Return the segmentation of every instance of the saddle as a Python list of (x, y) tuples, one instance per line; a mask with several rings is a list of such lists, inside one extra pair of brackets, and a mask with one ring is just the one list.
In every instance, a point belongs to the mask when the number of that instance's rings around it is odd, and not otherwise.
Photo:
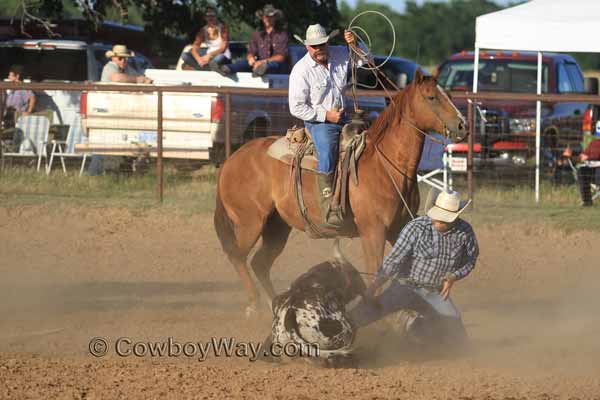
[[(272, 157), (290, 166), (290, 177), (293, 181), (297, 201), (306, 226), (306, 232), (313, 237), (326, 237), (325, 231), (331, 231), (331, 227), (326, 227), (321, 224), (315, 224), (309, 219), (303, 196), (301, 175), (303, 170), (317, 172), (317, 155), (313, 140), (309, 131), (303, 127), (299, 128), (295, 126), (288, 130), (285, 136), (278, 139), (268, 147), (267, 154)], [(336, 168), (330, 209), (340, 210), (343, 218), (347, 215), (348, 207), (348, 182), (351, 175), (354, 184), (358, 186), (357, 162), (365, 147), (366, 130), (369, 126), (363, 119), (354, 119), (349, 123), (343, 126), (340, 136), (339, 155)]]

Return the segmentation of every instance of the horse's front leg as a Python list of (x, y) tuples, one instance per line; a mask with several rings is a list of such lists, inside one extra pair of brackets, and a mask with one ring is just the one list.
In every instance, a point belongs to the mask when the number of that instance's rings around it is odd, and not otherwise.
[(365, 261), (367, 268), (367, 272), (369, 275), (369, 282), (373, 281), (377, 272), (382, 265), (386, 239), (386, 227), (382, 224), (370, 224), (366, 226), (357, 225), (361, 239)]

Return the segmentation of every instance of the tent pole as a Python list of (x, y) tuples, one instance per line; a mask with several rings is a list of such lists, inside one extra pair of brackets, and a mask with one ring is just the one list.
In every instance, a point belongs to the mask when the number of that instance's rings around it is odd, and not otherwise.
[[(467, 167), (467, 183), (469, 199), (474, 202), (473, 177), (473, 144), (474, 140), (473, 136), (475, 131), (474, 126), (476, 115), (473, 111), (475, 105), (476, 99), (470, 99), (473, 100), (468, 103), (468, 127), (469, 133), (468, 144)], [(478, 80), (479, 58), (480, 48), (475, 46), (474, 63), (473, 86), (473, 93), (476, 94), (478, 90)]]
[(478, 76), (479, 56), (480, 50), (477, 46), (475, 49), (474, 60), (474, 65), (473, 86), (473, 93), (477, 93), (478, 91)]
[[(536, 164), (535, 187), (535, 200), (538, 205), (540, 201), (540, 155), (541, 133), (541, 102), (539, 99), (536, 103)], [(537, 63), (537, 94), (541, 96), (542, 90), (542, 52), (538, 52)]]

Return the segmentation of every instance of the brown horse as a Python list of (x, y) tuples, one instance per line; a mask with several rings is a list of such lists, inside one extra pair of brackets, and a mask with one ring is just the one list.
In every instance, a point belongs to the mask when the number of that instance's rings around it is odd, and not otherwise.
[[(441, 132), (455, 141), (463, 140), (467, 135), (465, 119), (433, 78), (424, 76), (418, 71), (413, 82), (395, 96), (392, 102), (374, 122), (367, 134), (366, 147), (358, 162), (358, 185), (349, 184), (350, 228), (339, 232), (332, 232), (331, 236), (360, 237), (368, 272), (374, 274), (382, 263), (386, 239), (393, 244), (402, 228), (416, 212), (419, 206), (419, 197), (416, 174), (423, 147), (425, 132), (430, 130)], [(306, 230), (298, 207), (288, 165), (269, 156), (266, 149), (278, 138), (268, 137), (254, 140), (241, 147), (223, 164), (218, 180), (214, 220), (216, 231), (226, 254), (237, 270), (250, 298), (249, 312), (254, 311), (259, 295), (246, 263), (247, 256), (261, 236), (263, 242), (251, 261), (254, 273), (271, 300), (276, 295), (269, 276), (272, 264), (283, 250), (292, 228)], [(311, 219), (318, 222), (321, 218), (316, 192), (316, 181), (312, 173), (304, 171), (302, 181), (306, 205)]]

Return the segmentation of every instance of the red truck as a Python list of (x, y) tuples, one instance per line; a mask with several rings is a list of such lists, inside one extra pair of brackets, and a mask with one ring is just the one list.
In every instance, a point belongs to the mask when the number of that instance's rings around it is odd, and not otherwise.
[[(527, 166), (535, 154), (536, 110), (535, 102), (526, 101), (486, 100), (479, 106), (486, 123), (477, 115), (474, 133), (474, 166), (479, 169), (494, 166)], [(480, 55), (478, 92), (497, 92), (536, 93), (537, 85), (537, 53), (532, 52), (500, 51), (481, 51)], [(568, 145), (581, 144), (584, 129), (590, 132), (592, 122), (591, 115), (593, 108), (586, 103), (560, 102), (555, 103), (543, 102), (542, 106), (541, 123), (542, 141), (542, 160), (545, 165), (553, 166), (563, 149)], [(542, 92), (552, 94), (598, 94), (598, 81), (594, 78), (584, 78), (582, 71), (573, 57), (564, 54), (544, 53), (542, 59)], [(438, 81), (443, 88), (449, 91), (472, 91), (473, 77), (474, 53), (463, 51), (452, 56), (439, 66)], [(456, 100), (457, 107), (466, 114), (467, 105), (466, 101)], [(454, 154), (468, 151), (465, 146), (454, 150)]]

